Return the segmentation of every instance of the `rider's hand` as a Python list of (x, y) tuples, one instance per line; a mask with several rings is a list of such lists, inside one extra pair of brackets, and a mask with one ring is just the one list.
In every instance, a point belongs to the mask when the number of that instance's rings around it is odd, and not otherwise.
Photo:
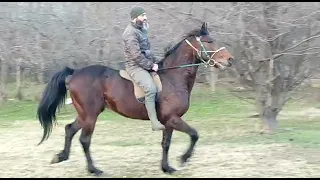
[(152, 70), (156, 71), (154, 72), (158, 71), (158, 64), (154, 64), (152, 68)]

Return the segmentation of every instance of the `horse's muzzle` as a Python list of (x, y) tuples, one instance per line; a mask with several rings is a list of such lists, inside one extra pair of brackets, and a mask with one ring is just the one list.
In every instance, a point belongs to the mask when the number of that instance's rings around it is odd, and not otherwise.
[(235, 61), (234, 58), (229, 58), (228, 61), (228, 67), (229, 67), (233, 65)]

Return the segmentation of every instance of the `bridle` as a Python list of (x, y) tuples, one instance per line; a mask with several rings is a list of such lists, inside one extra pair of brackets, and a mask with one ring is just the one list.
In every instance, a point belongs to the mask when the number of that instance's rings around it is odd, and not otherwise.
[[(210, 66), (212, 67), (216, 65), (220, 67), (220, 68), (224, 68), (225, 66), (220, 63), (213, 58), (215, 54), (224, 49), (226, 48), (224, 47), (222, 47), (215, 51), (207, 51), (203, 44), (201, 40), (201, 36), (197, 37), (195, 37), (196, 40), (200, 45), (202, 49), (203, 50), (199, 50), (196, 48), (186, 39), (185, 40), (187, 43), (189, 45), (196, 51), (199, 58), (203, 63), (205, 66), (206, 67)], [(208, 61), (205, 61), (202, 57), (202, 53), (203, 51), (208, 59)], [(211, 56), (211, 58), (208, 53), (208, 52), (213, 53)]]
[[(201, 40), (201, 36), (195, 37), (197, 41), (200, 45), (202, 49), (203, 50), (199, 50), (196, 48), (186, 39), (185, 40), (187, 43), (189, 45), (196, 51), (199, 58), (202, 62), (201, 63), (191, 64), (180, 65), (180, 66), (169, 67), (158, 69), (158, 71), (170, 69), (182, 68), (196, 66), (203, 65), (206, 67), (210, 66), (211, 67), (215, 66), (216, 65), (221, 69), (225, 69), (226, 67), (217, 61), (213, 58), (215, 54), (224, 49), (226, 48), (224, 47), (222, 47), (215, 51), (207, 51), (203, 44)], [(206, 61), (201, 57), (203, 51), (208, 59), (208, 61)], [(211, 56), (211, 58), (208, 53), (208, 52), (213, 53)]]

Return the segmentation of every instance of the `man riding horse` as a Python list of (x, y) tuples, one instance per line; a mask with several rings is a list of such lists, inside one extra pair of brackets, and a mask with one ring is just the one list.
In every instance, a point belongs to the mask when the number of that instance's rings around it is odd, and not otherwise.
[[(79, 138), (81, 144), (85, 155), (87, 164), (87, 171), (96, 175), (100, 175), (104, 172), (95, 166), (92, 158), (90, 149), (92, 136), (99, 116), (106, 108), (125, 117), (142, 120), (150, 119), (152, 123), (152, 130), (159, 130), (166, 128), (162, 133), (162, 151), (161, 168), (164, 173), (172, 173), (177, 170), (169, 165), (168, 157), (173, 131), (179, 131), (188, 134), (190, 138), (190, 144), (188, 149), (180, 158), (180, 162), (183, 164), (188, 161), (191, 157), (199, 137), (197, 130), (181, 118), (188, 110), (190, 106), (190, 102), (191, 92), (194, 85), (197, 72), (200, 64), (210, 67), (223, 68), (230, 67), (234, 63), (234, 59), (231, 53), (224, 47), (218, 47), (215, 38), (211, 37), (207, 27), (207, 23), (203, 22), (202, 27), (190, 31), (182, 37), (180, 42), (173, 46), (165, 55), (162, 61), (163, 69), (171, 69), (173, 70), (161, 72), (161, 89), (153, 83), (153, 79), (160, 76), (150, 76), (150, 71), (158, 71), (157, 63), (159, 62), (154, 56), (150, 50), (150, 44), (148, 41), (146, 28), (147, 27), (145, 12), (142, 8), (134, 8), (131, 13), (132, 21), (128, 26), (123, 34), (123, 38), (125, 54), (127, 60), (126, 67), (127, 73), (135, 83), (133, 87), (131, 81), (121, 75), (122, 70), (117, 70), (107, 66), (99, 65), (91, 65), (78, 69), (74, 69), (67, 67), (55, 73), (46, 86), (37, 110), (37, 115), (40, 123), (43, 128), (43, 135), (39, 145), (48, 138), (56, 121), (56, 114), (67, 96), (67, 90), (68, 90), (77, 114), (75, 120), (65, 126), (65, 133), (64, 148), (52, 158), (52, 163), (58, 163), (69, 159), (72, 140), (75, 134), (81, 129), (81, 134)], [(139, 103), (133, 91), (136, 84), (142, 87), (144, 91), (145, 104)], [(155, 100), (156, 92), (163, 88), (159, 97), (157, 108), (157, 114), (155, 108)], [(110, 136), (114, 135), (118, 131), (111, 131)]]
[(142, 88), (145, 94), (145, 104), (152, 127), (152, 130), (162, 130), (166, 128), (158, 121), (155, 105), (155, 99), (157, 91), (157, 87), (150, 73), (152, 70), (156, 72), (158, 69), (158, 64), (160, 60), (156, 58), (150, 49), (150, 43), (148, 37), (147, 30), (149, 26), (147, 22), (147, 18), (146, 13), (144, 9), (140, 7), (134, 7), (131, 11), (130, 15), (131, 17), (131, 22), (127, 26), (122, 36), (123, 43), (124, 47), (124, 53), (126, 60), (125, 68), (128, 73), (135, 83)]

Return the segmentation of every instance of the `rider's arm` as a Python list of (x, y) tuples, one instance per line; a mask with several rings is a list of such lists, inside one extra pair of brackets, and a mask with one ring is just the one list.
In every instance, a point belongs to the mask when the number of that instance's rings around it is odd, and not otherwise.
[(130, 33), (123, 35), (123, 39), (125, 50), (125, 51), (130, 59), (136, 62), (138, 65), (147, 70), (151, 70), (154, 64), (153, 62), (148, 59), (141, 53), (139, 43), (137, 37), (135, 33), (129, 34)]
[(161, 62), (161, 59), (156, 57), (152, 52), (152, 56), (154, 63), (158, 63)]

